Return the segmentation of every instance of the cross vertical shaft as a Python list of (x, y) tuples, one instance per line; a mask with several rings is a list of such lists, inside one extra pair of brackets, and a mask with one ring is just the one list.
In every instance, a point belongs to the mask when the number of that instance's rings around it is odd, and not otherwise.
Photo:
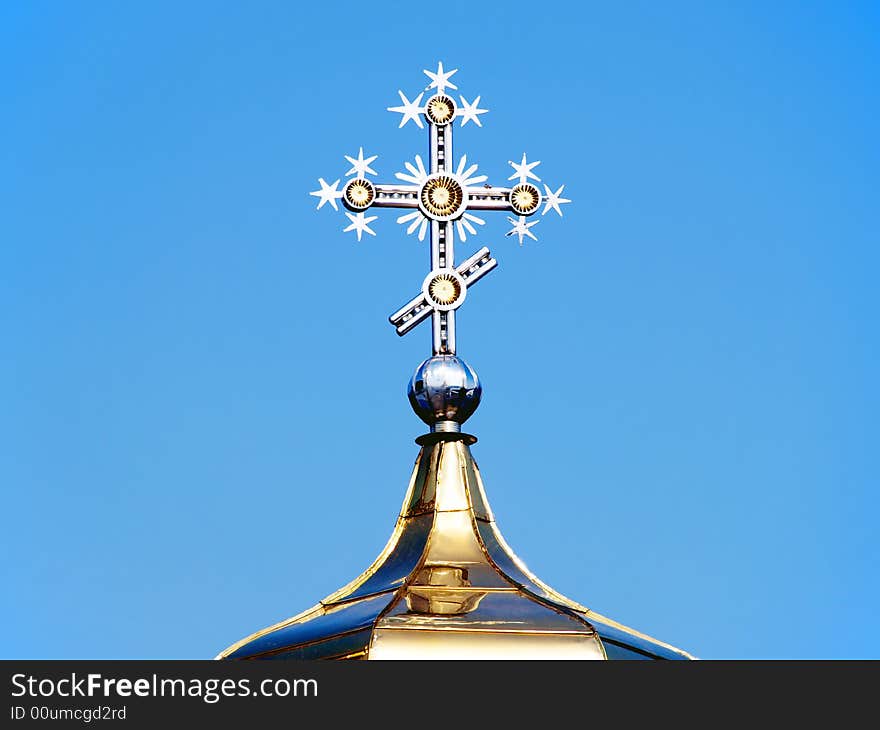
[[(453, 132), (452, 119), (449, 124), (442, 126), (428, 123), (430, 173), (452, 172), (453, 148), (452, 142)], [(451, 268), (455, 262), (454, 245), (454, 227), (452, 221), (433, 221), (431, 226), (430, 241), (430, 260), (431, 270)], [(455, 354), (456, 349), (455, 326), (455, 310), (443, 311), (434, 310), (432, 317), (432, 350), (434, 355), (445, 354)]]

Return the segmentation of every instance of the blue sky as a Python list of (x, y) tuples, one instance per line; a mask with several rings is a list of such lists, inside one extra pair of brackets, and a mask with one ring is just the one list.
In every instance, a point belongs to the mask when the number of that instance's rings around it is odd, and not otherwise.
[(466, 98), (482, 94), (483, 127), (456, 128), (455, 145), (498, 185), (524, 150), (543, 164), (535, 171), (575, 201), (535, 228), (540, 240), (519, 247), (499, 214), (458, 255), (487, 244), (500, 266), (473, 291), (459, 317), (459, 350), (484, 380), (484, 404), (468, 424), (491, 502), (508, 542), (546, 582), (592, 608), (706, 658), (878, 657), (878, 344), (877, 314), (880, 57), (875, 3), (503, 3), (479, 14), (472, 3), (450, 3), (447, 17), (415, 4), (363, 14), (364, 4), (25, 2), (0, 6), (0, 384), (0, 473), (5, 517), (0, 544), (3, 658), (209, 658), (236, 639), (312, 605), (366, 567), (390, 534), (423, 428), (405, 399), (406, 381), (430, 348), (427, 325), (399, 340), (385, 318), (419, 290), (429, 253), (385, 211), (362, 243), (341, 230), (348, 221), (306, 194), (349, 168), (341, 157), (363, 145), (384, 181), (425, 147), (424, 133), (384, 110), (426, 85), (422, 70), (444, 61)]

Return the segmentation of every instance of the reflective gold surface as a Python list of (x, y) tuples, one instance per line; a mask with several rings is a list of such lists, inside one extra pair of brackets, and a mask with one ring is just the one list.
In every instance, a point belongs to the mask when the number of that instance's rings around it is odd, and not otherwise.
[(536, 577), (507, 545), (492, 518), (477, 465), (472, 458), (466, 434), (438, 434), (420, 438), (421, 447), (402, 509), (388, 544), (366, 571), (308, 611), (256, 633), (224, 650), (218, 658), (243, 659), (273, 659), (296, 658), (444, 659), (493, 658), (520, 659), (693, 658), (682, 651), (614, 622), (559, 594)]
[[(424, 566), (416, 575), (405, 592), (403, 602), (397, 601), (397, 614), (402, 611), (404, 615), (430, 616), (435, 615), (444, 617), (472, 613), (488, 592), (472, 585), (468, 569), (461, 566), (439, 566)], [(386, 611), (386, 619), (390, 615)]]
[(437, 442), (422, 449), (418, 458), (402, 516), (411, 516), (428, 511), (435, 512), (470, 510), (477, 519), (486, 520), (492, 519), (477, 471), (468, 447), (461, 439)]
[[(316, 658), (315, 653), (345, 654), (366, 649), (369, 643), (372, 628), (382, 611), (386, 609), (392, 599), (391, 593), (333, 606), (319, 606), (309, 612), (256, 633), (223, 651), (219, 658), (251, 659), (288, 658)], [(312, 647), (310, 652), (302, 652), (306, 647)], [(353, 643), (361, 646), (353, 646), (352, 639), (356, 635)], [(337, 640), (346, 637), (344, 641)]]
[[(378, 628), (412, 628), (442, 630), (498, 631), (521, 633), (573, 633), (593, 636), (595, 632), (582, 621), (563, 612), (541, 604), (513, 588), (488, 590), (472, 588), (411, 587), (405, 593), (406, 601), (397, 601), (377, 623)], [(445, 611), (426, 612), (422, 610), (422, 603), (409, 600), (415, 596), (437, 601)]]
[(599, 660), (606, 658), (601, 645), (592, 637), (581, 635), (553, 634), (525, 634), (449, 631), (444, 632), (384, 629), (377, 629), (369, 653), (369, 658), (383, 660), (411, 660), (415, 659), (450, 660), (560, 660), (588, 659)]
[(397, 523), (391, 540), (373, 564), (352, 582), (321, 601), (324, 605), (399, 588), (417, 566), (426, 546), (433, 522), (432, 516), (428, 514), (406, 519), (400, 518)]

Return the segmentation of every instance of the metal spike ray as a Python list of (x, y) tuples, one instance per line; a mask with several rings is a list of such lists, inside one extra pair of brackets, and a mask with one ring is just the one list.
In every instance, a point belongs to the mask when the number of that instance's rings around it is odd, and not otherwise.
[[(534, 183), (542, 180), (534, 171), (540, 162), (529, 162), (523, 153), (521, 163), (512, 162), (511, 187), (496, 187), (487, 183), (488, 178), (465, 154), (456, 159), (453, 153), (453, 124), (457, 118), (463, 128), (469, 121), (482, 128), (481, 116), (489, 111), (479, 106), (483, 97), (458, 96), (460, 107), (450, 92), (459, 88), (451, 81), (459, 69), (446, 70), (440, 61), (435, 71), (423, 70), (430, 83), (411, 98), (398, 89), (399, 104), (386, 109), (400, 115), (399, 128), (412, 121), (421, 129), (428, 127), (429, 155), (425, 160), (418, 155), (403, 163), (403, 170), (393, 174), (398, 182), (380, 183), (367, 178), (378, 174), (371, 166), (379, 156), (365, 156), (361, 146), (356, 156), (344, 156), (350, 166), (332, 185), (319, 177), (320, 189), (309, 194), (319, 199), (318, 210), (327, 203), (338, 211), (337, 201), (341, 200), (349, 223), (342, 230), (355, 233), (359, 242), (365, 233), (376, 236), (370, 225), (379, 216), (365, 215), (368, 208), (393, 208), (402, 211), (395, 220), (420, 241), (430, 239), (430, 268), (419, 295), (389, 319), (401, 336), (431, 315), (434, 356), (456, 353), (455, 313), (464, 301), (467, 289), (495, 268), (497, 263), (485, 247), (456, 267), (454, 250), (456, 234), (462, 242), (476, 235), (486, 221), (476, 213), (483, 211), (504, 211), (513, 227), (506, 235), (517, 235), (521, 246), (525, 238), (537, 240), (533, 230), (538, 220), (528, 221), (529, 217), (554, 211), (562, 216), (561, 205), (572, 201), (562, 198), (564, 184), (554, 191), (545, 183), (543, 194)], [(347, 179), (339, 191), (340, 179)]]

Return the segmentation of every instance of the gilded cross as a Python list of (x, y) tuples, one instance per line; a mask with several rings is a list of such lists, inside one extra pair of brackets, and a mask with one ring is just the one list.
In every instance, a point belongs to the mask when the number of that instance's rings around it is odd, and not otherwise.
[(456, 166), (453, 154), (453, 125), (460, 118), (462, 128), (470, 121), (481, 127), (480, 116), (489, 110), (479, 108), (480, 96), (469, 102), (461, 95), (458, 104), (449, 90), (458, 90), (451, 78), (458, 70), (445, 71), (441, 61), (436, 72), (424, 71), (431, 83), (411, 100), (399, 90), (400, 104), (387, 110), (401, 114), (400, 128), (412, 121), (421, 129), (428, 128), (428, 165), (419, 155), (403, 164), (407, 172), (396, 172), (397, 183), (376, 183), (367, 177), (376, 173), (371, 166), (379, 156), (364, 156), (362, 147), (356, 157), (345, 156), (351, 166), (344, 176), (348, 178), (340, 191), (338, 178), (332, 185), (319, 177), (320, 189), (309, 194), (319, 198), (318, 209), (329, 203), (337, 211), (337, 200), (342, 200), (349, 223), (343, 231), (355, 233), (360, 242), (364, 233), (375, 235), (370, 225), (379, 216), (366, 214), (372, 208), (394, 208), (406, 211), (396, 219), (421, 241), (430, 233), (430, 270), (424, 280), (421, 293), (388, 318), (399, 335), (404, 335), (431, 315), (433, 323), (432, 339), (434, 355), (456, 353), (455, 313), (464, 301), (468, 289), (498, 265), (485, 246), (459, 266), (455, 265), (455, 236), (464, 241), (486, 222), (473, 211), (504, 211), (515, 215), (507, 217), (513, 227), (506, 235), (517, 235), (521, 245), (525, 236), (537, 240), (532, 229), (539, 220), (527, 221), (544, 205), (541, 216), (554, 209), (561, 217), (560, 204), (571, 202), (561, 197), (564, 185), (553, 192), (545, 183), (543, 195), (534, 183), (540, 181), (534, 170), (541, 162), (529, 162), (524, 153), (520, 162), (508, 161), (513, 169), (510, 187), (497, 187), (486, 184), (487, 176), (477, 174), (478, 167), (462, 156)]

